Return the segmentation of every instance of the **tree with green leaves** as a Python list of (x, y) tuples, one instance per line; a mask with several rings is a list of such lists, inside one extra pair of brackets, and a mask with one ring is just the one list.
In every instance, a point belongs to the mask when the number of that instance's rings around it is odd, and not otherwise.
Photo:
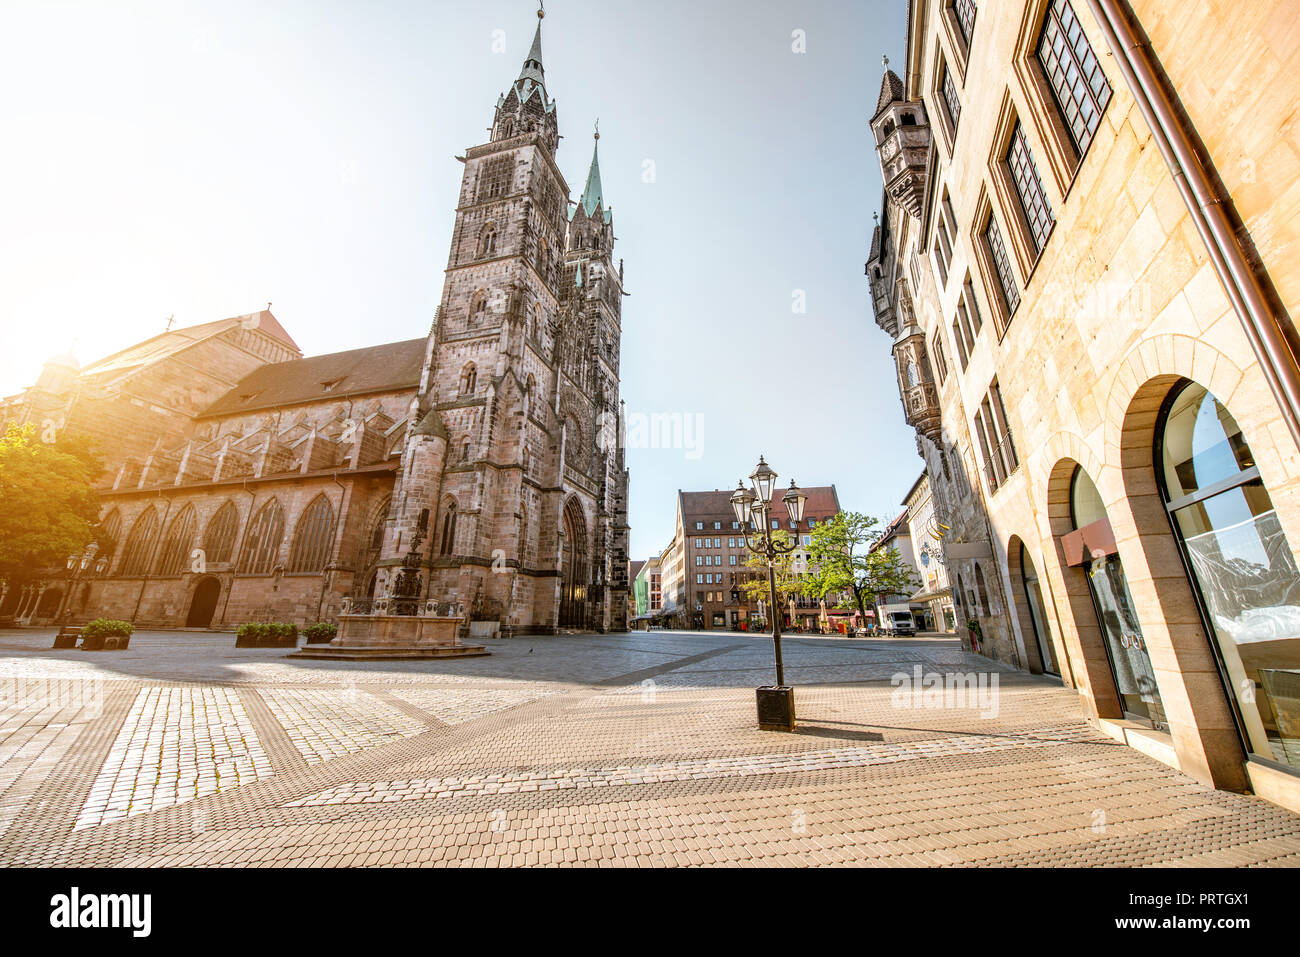
[(47, 443), (33, 426), (10, 425), (0, 437), (0, 578), (12, 582), (24, 582), (52, 565), (62, 568), (68, 555), (80, 553), (92, 540), (101, 505), (92, 483), (103, 472), (102, 462), (87, 441), (60, 433)]
[[(766, 608), (771, 602), (766, 557), (751, 552), (744, 565), (749, 574), (739, 587), (743, 600), (752, 608), (761, 600)], [(792, 597), (803, 595), (803, 580), (800, 573), (805, 570), (792, 553), (778, 555), (774, 564), (778, 602), (783, 608)], [(773, 541), (778, 548), (789, 548), (792, 542), (791, 536), (784, 530), (777, 530), (772, 533)]]
[(832, 519), (813, 528), (808, 553), (809, 574), (804, 581), (804, 593), (819, 599), (841, 595), (840, 608), (856, 607), (865, 622), (869, 605), (873, 605), (877, 596), (898, 594), (909, 595), (921, 584), (913, 568), (904, 561), (896, 548), (871, 549), (878, 536), (879, 521), (861, 513), (841, 512)]

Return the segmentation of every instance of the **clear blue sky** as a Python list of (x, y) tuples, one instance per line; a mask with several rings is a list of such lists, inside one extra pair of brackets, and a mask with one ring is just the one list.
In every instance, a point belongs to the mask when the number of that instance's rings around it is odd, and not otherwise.
[[(485, 138), (496, 100), (517, 74), (537, 21), (529, 0), (78, 3), (5, 1), (0, 10), (0, 124), (7, 142), (0, 160), (0, 394), (31, 384), (43, 360), (72, 346), (83, 363), (159, 332), (171, 314), (181, 326), (254, 311), (268, 302), (308, 355), (425, 335), (440, 297), (461, 167), (453, 157)], [(593, 120), (600, 117), (602, 175), (627, 271), (622, 390), (630, 412), (701, 416), (700, 449), (630, 449), (632, 552), (637, 559), (664, 548), (672, 533), (676, 489), (729, 488), (765, 454), (781, 475), (806, 485), (837, 484), (843, 506), (889, 519), (922, 468), (896, 393), (888, 339), (873, 324), (863, 269), (882, 186), (868, 124), (880, 87), (882, 53), (901, 64), (905, 4), (886, 0), (550, 0), (543, 29), (546, 76), (565, 138), (558, 158), (576, 198), (586, 177)], [(793, 52), (795, 30), (805, 31), (806, 53)], [(792, 311), (797, 289), (806, 296), (806, 313)]]

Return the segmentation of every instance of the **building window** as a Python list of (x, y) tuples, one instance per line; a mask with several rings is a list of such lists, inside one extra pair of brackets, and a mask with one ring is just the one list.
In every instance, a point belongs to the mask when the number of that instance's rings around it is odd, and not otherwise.
[(1054, 226), (1054, 216), (1027, 142), (1022, 124), (1017, 122), (1013, 130), (1010, 144), (1005, 160), (1026, 220), (1036, 253), (1041, 252)]
[(1002, 298), (1008, 320), (1016, 311), (1020, 303), (1020, 295), (1012, 270), (1010, 260), (996, 218), (991, 216), (984, 231), (984, 237), (993, 266), (998, 290)]
[(704, 577), (702, 573), (697, 575), (697, 585), (702, 584)]
[(940, 90), (945, 108), (949, 128), (950, 138), (954, 138), (959, 125), (961, 110), (961, 104), (951, 70), (944, 64), (941, 69)]
[(695, 548), (698, 549), (702, 548), (703, 546), (702, 542), (703, 540), (699, 538), (695, 538)]
[(696, 522), (695, 525), (696, 530), (703, 530), (704, 527), (702, 522)]
[(963, 372), (967, 369), (969, 362), (969, 352), (961, 326), (959, 317), (955, 317), (952, 323), (952, 333), (960, 366)]
[(291, 573), (302, 573), (321, 572), (326, 568), (332, 552), (334, 529), (334, 514), (332, 505), (326, 496), (318, 495), (298, 519), (288, 570)]
[(1173, 390), (1158, 419), (1156, 469), (1162, 494), (1179, 541), (1187, 573), (1200, 594), (1202, 614), (1247, 752), (1300, 771), (1300, 638), (1294, 622), (1300, 621), (1300, 570), (1251, 451), (1233, 415), (1203, 386), (1185, 381)]
[(982, 317), (978, 305), (969, 273), (964, 278), (961, 305), (968, 313), (969, 322), (974, 334), (978, 335), (982, 327)]
[(496, 251), (496, 230), (494, 226), (489, 224), (481, 231), (477, 253), (477, 258), (485, 258), (494, 255)]
[(272, 499), (261, 508), (250, 523), (245, 541), (239, 569), (243, 574), (266, 575), (272, 571), (283, 538), (284, 526), (283, 510), (278, 499)]
[(440, 548), (440, 555), (447, 556), (454, 554), (457, 520), (457, 503), (453, 501), (446, 506)]
[(227, 502), (218, 511), (207, 527), (203, 541), (206, 562), (213, 564), (229, 563), (233, 556), (233, 548), (239, 520), (238, 512), (233, 503)]
[(729, 563), (731, 567), (736, 567), (738, 563), (738, 559), (736, 555), (731, 555), (729, 558)]
[(181, 575), (189, 566), (193, 540), (196, 528), (196, 514), (193, 506), (186, 506), (179, 516), (173, 521), (164, 540), (158, 567), (157, 574), (162, 577), (172, 577)]
[(147, 573), (148, 564), (154, 545), (158, 527), (158, 515), (156, 509), (150, 508), (139, 517), (134, 524), (125, 544), (123, 561), (119, 574), (126, 576), (143, 575)]
[[(940, 385), (943, 385), (946, 380), (948, 373), (945, 353), (943, 347), (941, 335), (937, 333), (931, 344), (931, 350), (934, 355), (936, 368), (938, 375)], [(811, 522), (810, 527), (814, 526), (816, 522)]]
[(714, 530), (721, 530), (722, 524), (721, 526), (721, 522), (714, 522), (713, 525)]
[(1037, 50), (1038, 58), (1076, 150), (1080, 157), (1086, 153), (1094, 137), (1102, 115), (1111, 98), (1111, 87), (1068, 0), (1052, 0), (1043, 27)]
[(954, 0), (952, 7), (956, 22), (965, 45), (969, 49), (973, 35), (977, 12), (976, 0)]
[(478, 202), (495, 199), (507, 193), (514, 172), (515, 161), (513, 155), (508, 155), (490, 159), (483, 165), (478, 192)]
[(703, 567), (703, 556), (696, 555), (696, 561), (697, 567)]
[(976, 432), (985, 458), (985, 473), (990, 491), (996, 491), (1018, 467), (1018, 460), (998, 383), (994, 380), (975, 415)]
[(477, 371), (475, 363), (469, 363), (463, 368), (460, 379), (459, 388), (461, 395), (471, 395), (476, 391), (477, 379)]

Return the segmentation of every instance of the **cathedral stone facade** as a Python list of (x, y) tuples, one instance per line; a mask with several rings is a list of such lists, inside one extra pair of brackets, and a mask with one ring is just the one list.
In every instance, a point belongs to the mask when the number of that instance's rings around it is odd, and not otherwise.
[(32, 583), (1, 583), (0, 618), (24, 623), (114, 617), (149, 626), (223, 627), (257, 619), (312, 623), (337, 615), (346, 596), (361, 601), (389, 594), (406, 557), (419, 556), (425, 597), (457, 607), (470, 620), (499, 624), (502, 634), (627, 630), (627, 490), (619, 383), (623, 267), (614, 260), (613, 214), (604, 201), (597, 153), (576, 208), (556, 160), (559, 133), (556, 106), (545, 86), (540, 23), (523, 69), (496, 106), (490, 141), (467, 150), (441, 304), (427, 338), (307, 359), (269, 311), (165, 333), (81, 370), (69, 356), (51, 360), (35, 387), (0, 403), (0, 420), (95, 434), (112, 461), (102, 490), (105, 506), (96, 541), (72, 570), (52, 570)]

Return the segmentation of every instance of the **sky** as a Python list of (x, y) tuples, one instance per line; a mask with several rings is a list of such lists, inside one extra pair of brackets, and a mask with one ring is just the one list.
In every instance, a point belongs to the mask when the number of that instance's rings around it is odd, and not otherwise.
[[(530, 0), (305, 0), (131, 3), (6, 0), (0, 7), (0, 123), (6, 139), (0, 162), (0, 395), (32, 385), (45, 359), (70, 351), (84, 364), (164, 330), (257, 311), (267, 304), (308, 356), (425, 336), (440, 298), (462, 168), (454, 157), (486, 139), (495, 103), (518, 73), (538, 20)], [(732, 488), (764, 455), (784, 481), (836, 486), (842, 507), (889, 520), (923, 468), (898, 398), (888, 338), (874, 323), (863, 269), (882, 186), (869, 123), (880, 90), (882, 54), (903, 63), (904, 3), (886, 0), (548, 0), (542, 40), (548, 92), (559, 103), (560, 161), (575, 200), (584, 186), (599, 117), (602, 180), (626, 269), (621, 390), (628, 409), (632, 558), (663, 551), (673, 535), (677, 490)], [(666, 449), (662, 430), (645, 429), (654, 414), (684, 425)]]

